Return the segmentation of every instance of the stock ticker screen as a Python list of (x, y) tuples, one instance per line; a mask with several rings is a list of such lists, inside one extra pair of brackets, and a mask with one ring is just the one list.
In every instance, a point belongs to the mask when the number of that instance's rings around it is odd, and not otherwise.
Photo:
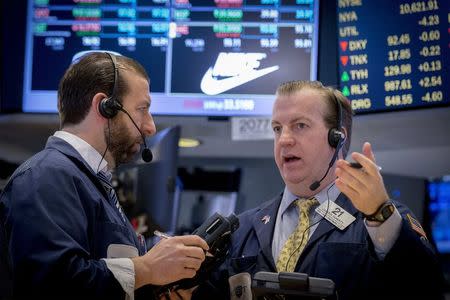
[(318, 1), (313, 0), (64, 0), (30, 0), (28, 8), (23, 104), (24, 112), (57, 112), (56, 90), (60, 79), (74, 57), (88, 51), (111, 51), (134, 58), (145, 67), (151, 79), (152, 113), (172, 115), (270, 115), (275, 91), (279, 83), (295, 79), (315, 80), (317, 75)]
[(382, 0), (378, 1), (360, 0), (337, 0), (337, 7), (339, 66), (340, 89), (350, 99), (355, 112), (385, 111), (416, 107), (425, 107), (437, 105), (448, 105), (450, 101), (449, 67), (450, 63), (450, 31), (449, 27), (450, 19), (449, 0), (411, 1), (401, 0)]

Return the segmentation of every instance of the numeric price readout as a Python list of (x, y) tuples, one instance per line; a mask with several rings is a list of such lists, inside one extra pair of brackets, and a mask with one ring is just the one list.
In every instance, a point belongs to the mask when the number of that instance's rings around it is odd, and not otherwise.
[(425, 106), (446, 105), (450, 104), (449, 74), (450, 58), (450, 13), (448, 0), (428, 0), (424, 1), (404, 0), (382, 0), (378, 1), (360, 0), (337, 0), (340, 86), (342, 92), (351, 100), (353, 109), (357, 112), (383, 111)]

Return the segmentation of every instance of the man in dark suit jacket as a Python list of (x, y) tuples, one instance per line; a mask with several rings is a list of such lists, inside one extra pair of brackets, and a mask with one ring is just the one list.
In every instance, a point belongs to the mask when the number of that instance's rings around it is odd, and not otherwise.
[(198, 236), (186, 236), (164, 239), (146, 253), (145, 242), (138, 237), (122, 211), (109, 179), (110, 171), (120, 163), (129, 161), (139, 152), (142, 139), (155, 133), (156, 129), (152, 116), (149, 111), (151, 101), (149, 91), (149, 78), (144, 68), (137, 62), (129, 58), (108, 53), (98, 52), (84, 56), (68, 68), (60, 83), (58, 93), (58, 107), (61, 119), (61, 129), (49, 138), (45, 148), (20, 166), (11, 177), (0, 197), (0, 254), (6, 255), (6, 264), (12, 273), (12, 298), (19, 299), (33, 297), (39, 299), (132, 299), (137, 289), (149, 300), (154, 296), (153, 286), (166, 284), (185, 278), (193, 277), (204, 259), (208, 244)]
[[(351, 158), (358, 164), (351, 164), (344, 160), (350, 147), (352, 120), (352, 110), (349, 102), (339, 91), (325, 87), (319, 82), (296, 81), (283, 84), (278, 88), (273, 110), (272, 123), (274, 134), (274, 154), (276, 163), (286, 186), (282, 194), (252, 210), (245, 212), (239, 217), (241, 227), (233, 234), (229, 255), (208, 283), (201, 286), (194, 296), (201, 298), (208, 294), (224, 295), (227, 299), (229, 294), (228, 277), (247, 271), (252, 276), (259, 271), (278, 272), (282, 271), (306, 273), (310, 276), (329, 278), (335, 282), (338, 299), (418, 299), (440, 299), (442, 295), (442, 275), (433, 250), (421, 226), (407, 207), (389, 199), (370, 144), (365, 142), (361, 153), (352, 153)], [(309, 210), (301, 208), (300, 203), (312, 203)]]

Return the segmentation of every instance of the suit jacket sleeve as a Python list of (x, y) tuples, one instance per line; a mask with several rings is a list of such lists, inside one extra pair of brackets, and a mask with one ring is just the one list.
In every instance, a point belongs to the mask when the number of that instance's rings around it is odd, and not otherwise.
[(413, 224), (410, 218), (411, 216), (415, 222), (415, 218), (410, 210), (403, 205), (397, 202), (396, 205), (402, 217), (402, 222), (399, 235), (393, 246), (384, 259), (381, 271), (388, 289), (393, 290), (400, 288), (399, 294), (411, 294), (412, 297), (418, 297), (419, 294), (428, 299), (442, 299), (443, 295), (444, 277), (433, 246), (426, 237), (419, 223)]
[(13, 271), (15, 298), (27, 295), (35, 295), (68, 298), (124, 299), (125, 295), (120, 285), (108, 269), (104, 261), (91, 258), (91, 250), (93, 230), (92, 225), (87, 221), (93, 217), (95, 211), (89, 203), (91, 194), (81, 178), (65, 168), (47, 168), (39, 168), (27, 169), (18, 174), (10, 181), (5, 190), (2, 199), (6, 205), (4, 220), (9, 239), (9, 248)]

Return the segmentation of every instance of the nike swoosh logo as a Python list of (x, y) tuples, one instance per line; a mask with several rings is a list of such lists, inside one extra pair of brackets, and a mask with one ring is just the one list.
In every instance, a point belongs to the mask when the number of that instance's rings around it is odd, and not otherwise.
[(258, 78), (275, 71), (279, 69), (279, 65), (270, 67), (258, 70), (254, 70), (247, 73), (240, 74), (235, 76), (219, 80), (215, 79), (212, 75), (213, 71), (213, 67), (210, 67), (202, 78), (200, 87), (203, 92), (208, 95), (217, 95), (224, 92)]

